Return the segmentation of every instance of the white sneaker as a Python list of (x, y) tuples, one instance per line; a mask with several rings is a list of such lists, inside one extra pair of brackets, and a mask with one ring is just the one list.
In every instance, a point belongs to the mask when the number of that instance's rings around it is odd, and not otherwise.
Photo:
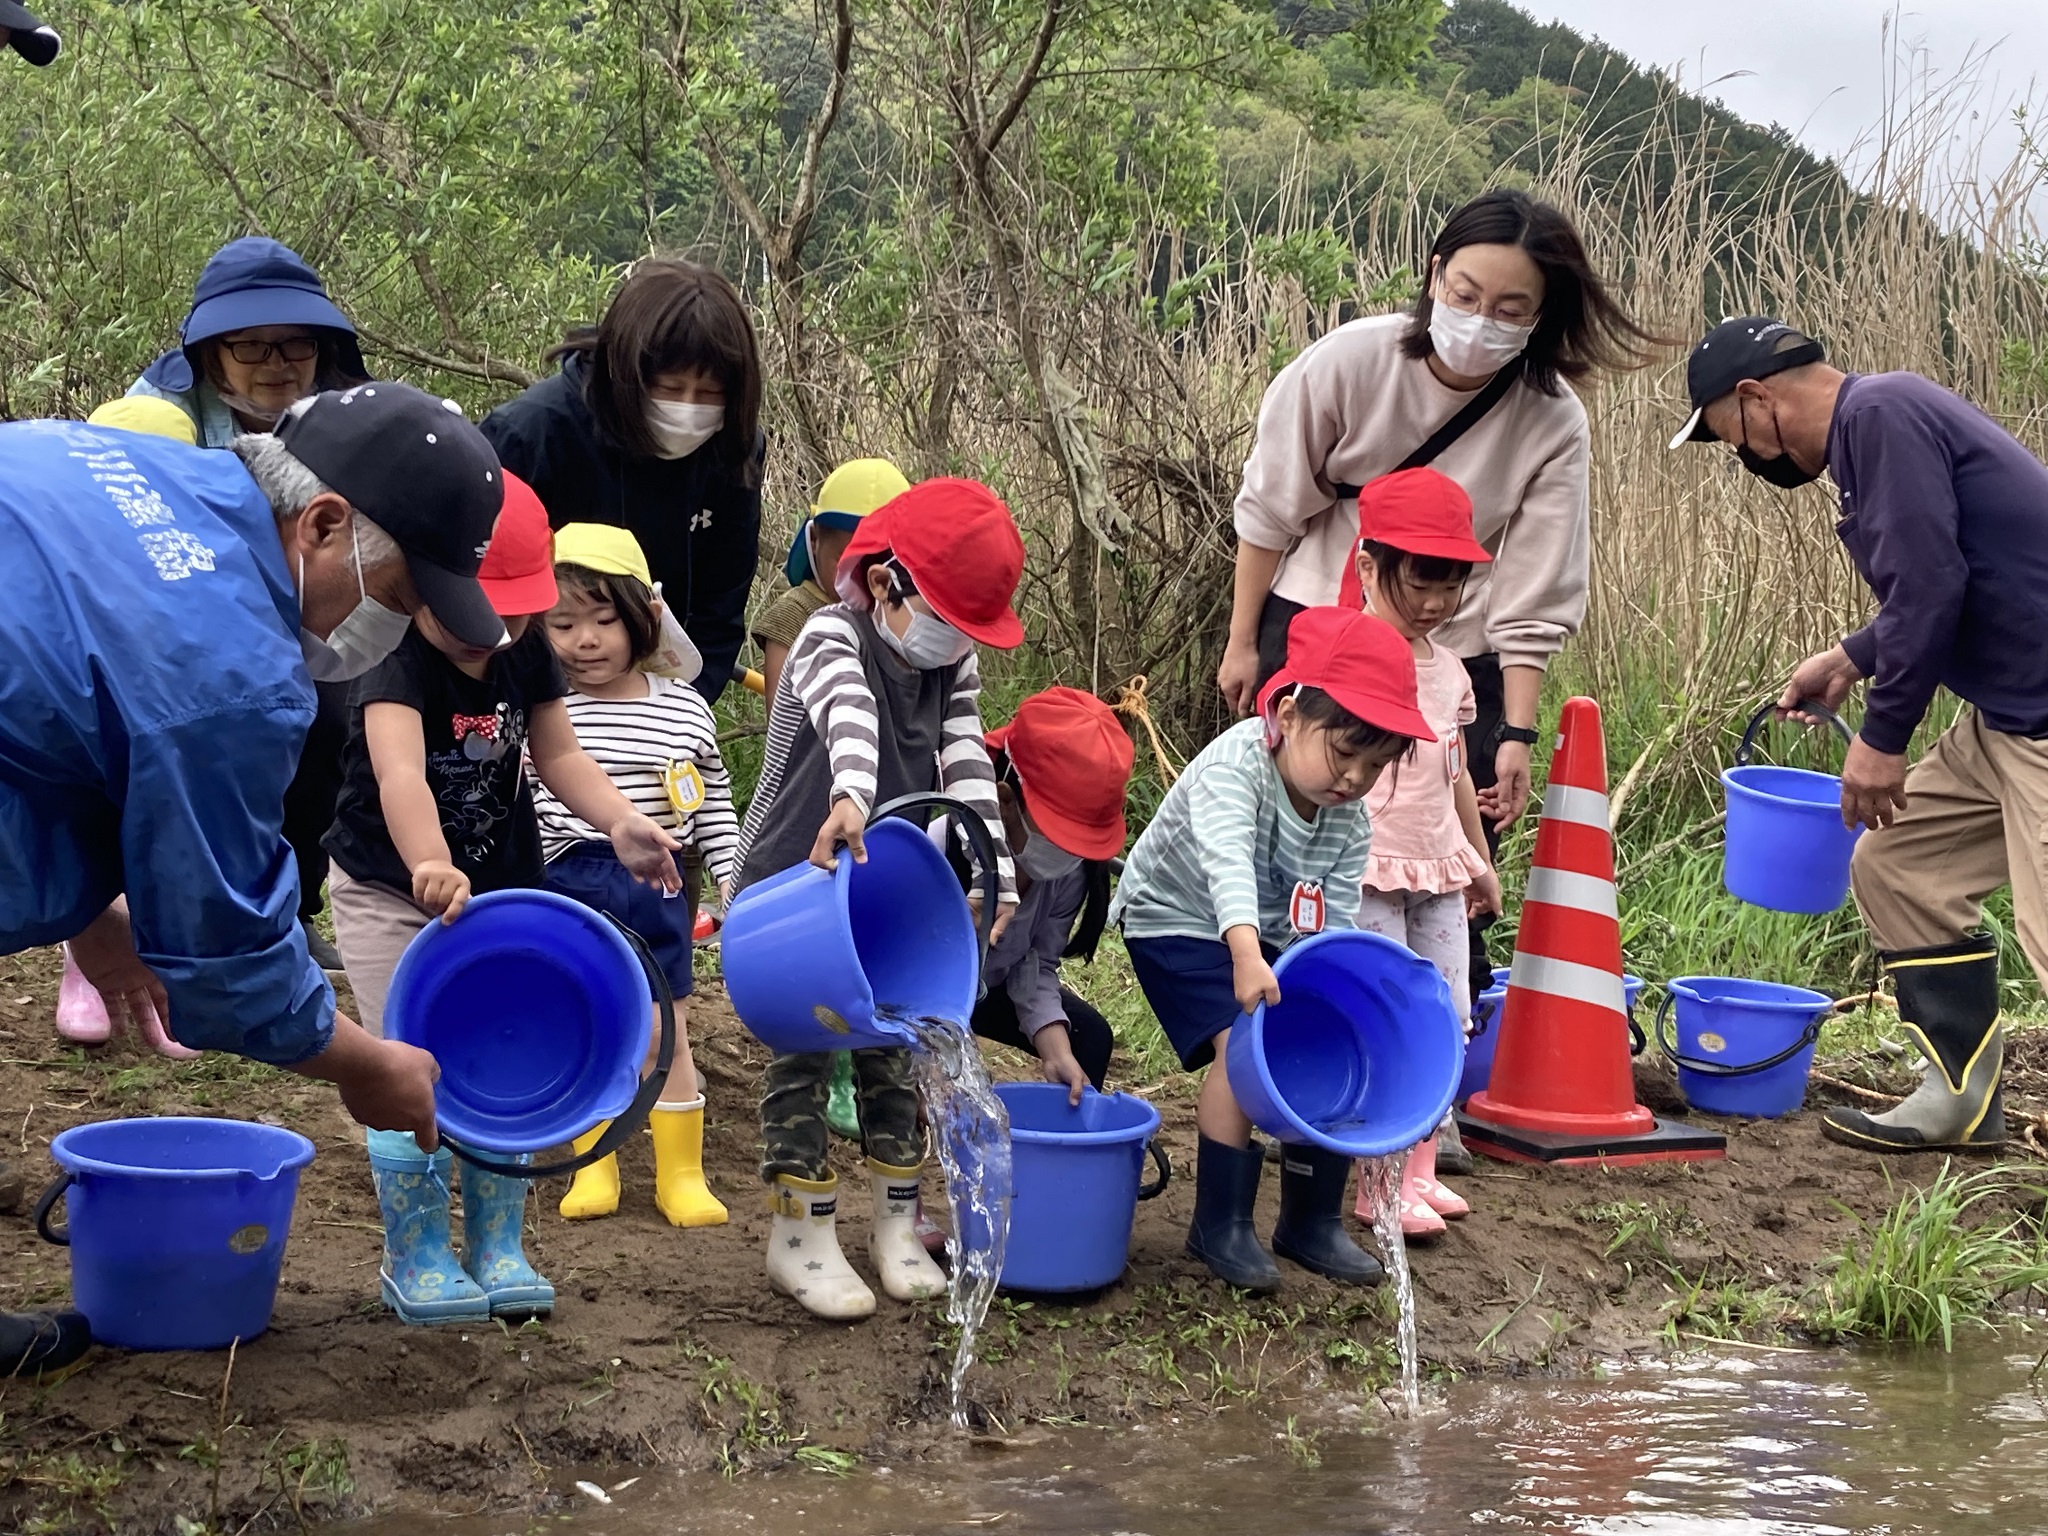
[(916, 1230), (920, 1168), (895, 1168), (869, 1159), (872, 1180), (873, 1206), (869, 1252), (885, 1292), (897, 1301), (916, 1301), (944, 1295), (948, 1288), (948, 1277), (928, 1252)]
[(773, 1215), (767, 1259), (767, 1274), (774, 1289), (791, 1297), (812, 1314), (828, 1320), (855, 1320), (871, 1316), (876, 1306), (874, 1294), (845, 1259), (835, 1234), (837, 1176), (816, 1182), (781, 1173), (775, 1177), (772, 1196)]

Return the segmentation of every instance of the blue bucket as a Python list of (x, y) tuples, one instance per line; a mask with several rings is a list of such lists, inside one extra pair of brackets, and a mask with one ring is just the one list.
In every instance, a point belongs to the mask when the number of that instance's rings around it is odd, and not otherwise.
[(1013, 1174), (1009, 1234), (1000, 1284), (1008, 1289), (1048, 1293), (1091, 1291), (1113, 1284), (1125, 1270), (1137, 1202), (1160, 1194), (1171, 1175), (1162, 1152), (1152, 1143), (1160, 1174), (1154, 1182), (1140, 1184), (1147, 1146), (1161, 1122), (1157, 1110), (1146, 1101), (1123, 1093), (1104, 1095), (1085, 1088), (1080, 1106), (1069, 1106), (1067, 1087), (1045, 1083), (1003, 1083), (995, 1086), (1010, 1118)]
[[(269, 1327), (301, 1170), (314, 1158), (314, 1143), (292, 1130), (240, 1121), (165, 1116), (73, 1126), (53, 1139), (50, 1152), (62, 1171), (38, 1201), (34, 1220), (44, 1239), (71, 1248), (72, 1292), (97, 1342), (129, 1350), (210, 1350), (253, 1339)], [(66, 1200), (67, 1226), (54, 1228), (50, 1217), (60, 1196)]]
[[(1721, 773), (1725, 794), (1724, 887), (1741, 901), (1768, 909), (1812, 916), (1838, 910), (1848, 893), (1851, 855), (1862, 828), (1846, 828), (1841, 821), (1841, 780), (1836, 776), (1793, 768), (1749, 764), (1756, 733), (1776, 706), (1768, 703), (1751, 718), (1732, 766)], [(1840, 718), (1810, 699), (1800, 707), (1825, 719), (1848, 740), (1850, 733)]]
[[(1821, 1027), (1833, 1004), (1827, 996), (1804, 988), (1740, 979), (1694, 976), (1669, 980), (1658, 1014), (1659, 1046), (1676, 1067), (1679, 1089), (1694, 1110), (1720, 1115), (1774, 1119), (1794, 1112), (1801, 1106)], [(1667, 1037), (1663, 1023), (1666, 1011), (1675, 1011), (1677, 1040)]]
[[(1473, 1012), (1474, 1032), (1467, 1038), (1464, 1067), (1455, 1097), (1460, 1102), (1489, 1085), (1492, 1063), (1498, 1046), (1501, 1010), (1504, 1005), (1510, 968), (1498, 967), (1492, 970), (1492, 983), (1476, 1000)], [(1639, 977), (1623, 975), (1624, 1006), (1631, 1017), (1645, 983)]]
[(835, 872), (802, 863), (744, 889), (731, 903), (722, 931), (722, 965), (727, 994), (739, 1018), (758, 1039), (778, 1052), (812, 1052), (908, 1044), (911, 1031), (887, 1014), (966, 1021), (978, 996), (979, 942), (970, 907), (945, 856), (920, 827), (897, 816), (870, 824), (865, 833), (866, 862), (858, 863), (842, 849)]
[(635, 1102), (652, 1030), (649, 973), (624, 933), (601, 914), (571, 899), (539, 889), (491, 892), (472, 900), (453, 924), (432, 923), (415, 936), (395, 969), (385, 1007), (385, 1033), (431, 1052), (442, 1070), (435, 1092), (439, 1127), (457, 1142), (505, 1153), (531, 1154), (569, 1141), (603, 1120), (621, 1118)]
[(1378, 1157), (1412, 1147), (1436, 1128), (1448, 1109), (1462, 1069), (1465, 1040), (1446, 985), (1435, 966), (1392, 939), (1366, 932), (1337, 931), (1305, 939), (1284, 952), (1274, 967), (1282, 998), (1277, 1005), (1262, 1004), (1232, 1028), (1225, 1058), (1231, 1087), (1240, 1107), (1261, 1129), (1285, 1143), (1310, 1143), (1351, 1156)]

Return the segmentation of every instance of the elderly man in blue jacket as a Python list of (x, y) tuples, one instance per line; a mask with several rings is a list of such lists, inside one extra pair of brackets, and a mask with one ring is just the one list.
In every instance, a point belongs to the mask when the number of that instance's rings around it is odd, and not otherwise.
[[(495, 646), (505, 631), (474, 578), (502, 501), (501, 472), (490, 446), (454, 405), (402, 384), (378, 383), (301, 400), (271, 433), (238, 438), (227, 454), (67, 420), (0, 424), (0, 549), (8, 590), (0, 611), (0, 954), (67, 940), (80, 967), (116, 1010), (156, 1012), (183, 1045), (236, 1053), (334, 1083), (357, 1121), (435, 1142), (434, 1061), (423, 1050), (373, 1037), (343, 1015), (298, 926), (296, 865), (282, 835), (283, 799), (315, 708), (312, 682), (362, 674), (398, 645), (421, 603), (464, 641)], [(87, 1347), (79, 1317), (0, 1317), (0, 1371), (51, 1367)]]
[[(1806, 699), (1834, 708), (1867, 678), (1863, 718), (1843, 768), (1843, 821), (1866, 826), (1852, 863), (1852, 892), (1896, 991), (1901, 1021), (1927, 1058), (1921, 1087), (1897, 1109), (1873, 1115), (1848, 1107), (1829, 1110), (1821, 1126), (1830, 1139), (1887, 1153), (1932, 1149), (1993, 1152), (2005, 1141), (1997, 945), (1979, 926), (1984, 898), (2009, 883), (2019, 943), (2045, 986), (2048, 982), (2048, 575), (2048, 467), (1977, 407), (1915, 373), (1847, 374), (1827, 364), (1819, 343), (1770, 316), (1726, 320), (1696, 346), (1687, 368), (1693, 415), (1671, 444), (1717, 439), (1735, 446), (1742, 466), (1772, 485), (1791, 489), (1828, 474), (1840, 497), (1839, 537), (1880, 604), (1872, 622), (1797, 667), (1780, 700), (1780, 713), (1798, 715)], [(1906, 749), (1940, 686), (1970, 705), (1908, 771)]]

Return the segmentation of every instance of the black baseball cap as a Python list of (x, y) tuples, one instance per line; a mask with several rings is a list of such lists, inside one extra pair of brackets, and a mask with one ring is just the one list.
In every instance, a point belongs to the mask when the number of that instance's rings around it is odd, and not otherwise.
[(402, 383), (381, 381), (315, 395), (293, 405), (275, 427), (277, 437), (301, 463), (380, 527), (401, 547), (417, 594), (449, 632), (468, 645), (493, 648), (506, 642), (507, 632), (476, 578), (503, 503), (503, 474), (492, 446), (456, 403)]
[(1744, 316), (1725, 320), (1714, 328), (1694, 347), (1687, 362), (1687, 386), (1693, 413), (1668, 446), (1673, 450), (1690, 441), (1714, 441), (1716, 436), (1703, 421), (1704, 407), (1734, 390), (1741, 381), (1759, 379), (1824, 359), (1822, 344), (1778, 319), (1766, 316)]
[(59, 54), (62, 43), (57, 33), (15, 0), (0, 0), (0, 28), (5, 28), (9, 34), (9, 42), (15, 51), (33, 65), (41, 66), (50, 64)]

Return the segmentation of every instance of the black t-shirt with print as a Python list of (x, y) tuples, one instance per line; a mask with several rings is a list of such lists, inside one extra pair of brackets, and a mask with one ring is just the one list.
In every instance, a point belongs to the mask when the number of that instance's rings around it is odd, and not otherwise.
[(335, 821), (322, 844), (348, 875), (410, 891), (412, 879), (387, 830), (363, 727), (364, 709), (371, 702), (396, 702), (419, 711), (424, 733), (427, 779), (453, 861), (470, 879), (473, 892), (541, 885), (543, 866), (536, 817), (521, 763), (531, 707), (566, 696), (567, 687), (543, 627), (536, 622), (518, 642), (493, 656), (484, 679), (472, 679), (413, 629), (390, 657), (354, 684), (350, 700), (352, 718)]

